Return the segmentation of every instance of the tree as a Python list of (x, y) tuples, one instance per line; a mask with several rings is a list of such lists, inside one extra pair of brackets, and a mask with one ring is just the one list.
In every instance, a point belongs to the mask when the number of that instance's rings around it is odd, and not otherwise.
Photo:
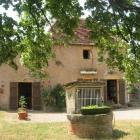
[[(85, 6), (85, 8), (91, 11), (91, 15), (87, 18), (87, 25), (91, 30), (91, 37), (95, 40), (96, 44), (100, 49), (100, 60), (105, 60), (109, 66), (116, 68), (117, 68), (125, 73), (125, 76), (128, 81), (132, 83), (133, 82), (140, 82), (140, 21), (140, 1), (138, 0), (87, 0)], [(106, 53), (109, 55), (104, 55), (104, 53)]]
[(23, 65), (28, 68), (32, 75), (37, 77), (42, 78), (46, 75), (44, 68), (48, 65), (48, 61), (53, 55), (52, 50), (52, 46), (54, 42), (52, 39), (51, 34), (46, 31), (49, 26), (53, 31), (52, 23), (57, 20), (57, 29), (55, 32), (63, 33), (65, 37), (72, 37), (73, 33), (73, 29), (77, 27), (79, 19), (81, 15), (81, 8), (77, 0), (18, 0), (20, 1), (14, 0), (0, 0), (0, 6), (3, 6), (7, 11), (10, 7), (17, 12), (19, 16), (19, 21), (14, 20), (12, 17), (8, 17), (6, 13), (0, 14), (0, 65), (4, 63), (8, 64), (14, 68), (18, 69), (15, 59), (18, 55), (20, 58), (20, 60)]
[[(55, 43), (50, 34), (46, 31), (46, 27), (50, 26), (52, 31), (62, 35), (60, 38), (66, 41), (71, 38), (74, 34), (74, 30), (78, 25), (79, 19), (82, 14), (82, 9), (79, 5), (78, 0), (21, 0), (1, 0), (0, 5), (7, 9), (11, 7), (16, 11), (17, 11), (20, 17), (19, 23), (12, 18), (7, 16), (5, 13), (0, 15), (0, 64), (6, 63), (17, 69), (17, 66), (15, 62), (15, 59), (19, 54), (22, 64), (29, 69), (34, 76), (40, 77), (44, 77), (45, 70), (44, 69), (47, 65), (49, 59), (53, 56), (52, 49), (52, 45)], [(91, 30), (91, 37), (99, 48), (100, 60), (105, 61), (110, 67), (117, 68), (125, 73), (126, 79), (131, 82), (140, 82), (140, 16), (140, 0), (86, 0), (85, 9), (91, 10), (91, 15), (87, 19), (87, 25)], [(58, 22), (54, 25), (58, 28), (53, 29), (52, 24), (54, 21)], [(104, 55), (105, 52), (109, 55)]]

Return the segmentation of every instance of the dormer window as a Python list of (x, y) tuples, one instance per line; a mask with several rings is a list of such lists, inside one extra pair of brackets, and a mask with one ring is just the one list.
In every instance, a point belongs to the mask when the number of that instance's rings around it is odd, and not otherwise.
[(83, 50), (83, 59), (90, 59), (90, 50)]

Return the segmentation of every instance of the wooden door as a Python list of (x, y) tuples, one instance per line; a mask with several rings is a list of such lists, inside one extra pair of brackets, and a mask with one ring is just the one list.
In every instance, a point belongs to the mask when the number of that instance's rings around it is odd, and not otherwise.
[(114, 101), (112, 102), (117, 103), (117, 80), (107, 80), (107, 97), (109, 101)]
[(11, 82), (10, 85), (10, 109), (12, 110), (16, 110), (18, 107), (18, 83), (16, 82)]
[(32, 106), (34, 110), (40, 110), (41, 108), (41, 87), (40, 89), (41, 85), (40, 87), (40, 82), (33, 82), (32, 85)]

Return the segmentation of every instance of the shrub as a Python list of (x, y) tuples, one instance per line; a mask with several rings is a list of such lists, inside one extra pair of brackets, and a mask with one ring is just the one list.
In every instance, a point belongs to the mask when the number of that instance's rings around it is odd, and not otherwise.
[(55, 86), (52, 90), (52, 96), (54, 97), (55, 101), (55, 106), (59, 108), (62, 108), (66, 106), (65, 103), (66, 105), (65, 100), (65, 91), (62, 85), (59, 84)]
[(46, 106), (50, 106), (58, 108), (62, 108), (66, 106), (65, 103), (65, 91), (62, 85), (59, 84), (57, 85), (53, 88), (51, 89), (52, 88), (47, 88), (43, 90), (42, 94), (42, 98), (43, 102)]
[(54, 102), (54, 99), (51, 93), (51, 89), (49, 88), (47, 88), (43, 90), (42, 95), (42, 100), (45, 106), (50, 106), (48, 105), (53, 106)]
[(137, 88), (133, 85), (128, 85), (127, 90), (128, 94), (133, 94), (137, 92)]
[(84, 115), (90, 115), (103, 114), (109, 113), (111, 111), (111, 107), (107, 106), (102, 106), (93, 105), (89, 106), (86, 106), (81, 108), (81, 113)]

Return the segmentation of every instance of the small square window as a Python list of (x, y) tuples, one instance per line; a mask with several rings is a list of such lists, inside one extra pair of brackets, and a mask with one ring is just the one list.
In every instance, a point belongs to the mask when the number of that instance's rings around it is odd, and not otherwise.
[(83, 50), (83, 59), (90, 59), (90, 50)]

